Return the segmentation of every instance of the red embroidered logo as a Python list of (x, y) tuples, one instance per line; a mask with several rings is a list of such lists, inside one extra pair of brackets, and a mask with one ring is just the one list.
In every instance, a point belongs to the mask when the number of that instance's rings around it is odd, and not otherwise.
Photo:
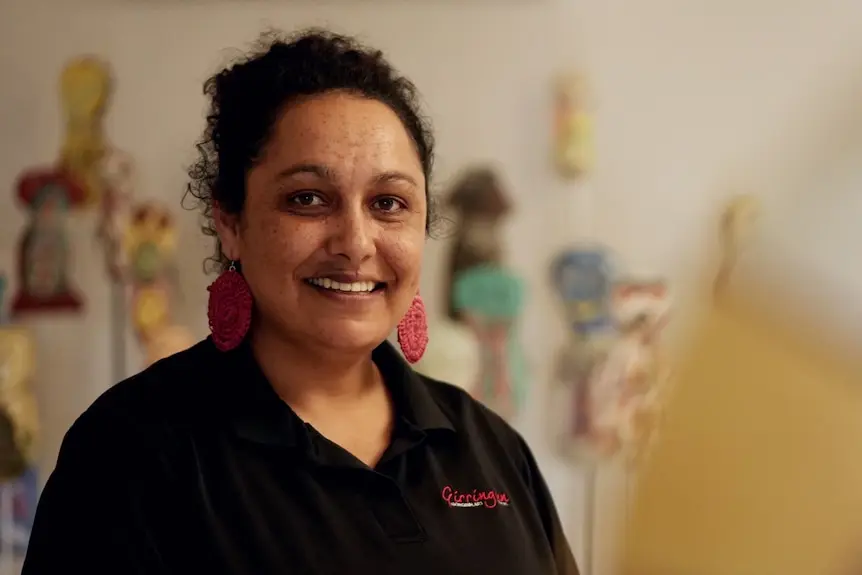
[(450, 507), (479, 507), (494, 508), (498, 506), (509, 506), (510, 501), (508, 495), (504, 492), (492, 490), (481, 490), (475, 489), (471, 491), (463, 492), (458, 491), (448, 485), (443, 488), (441, 495)]

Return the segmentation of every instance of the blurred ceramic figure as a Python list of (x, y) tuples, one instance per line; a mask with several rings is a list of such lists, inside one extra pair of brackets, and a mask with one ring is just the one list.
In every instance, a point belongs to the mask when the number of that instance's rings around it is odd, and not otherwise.
[(583, 175), (592, 169), (594, 162), (593, 121), (586, 107), (586, 82), (581, 76), (565, 76), (559, 79), (556, 89), (555, 124), (555, 163), (558, 171), (564, 178), (573, 178)]
[(24, 328), (9, 325), (0, 327), (0, 482), (20, 477), (33, 462), (35, 458), (36, 442), (40, 427), (35, 397), (31, 387), (35, 369), (35, 343), (31, 333)]
[(614, 288), (613, 311), (617, 326), (617, 334), (597, 356), (586, 378), (582, 397), (586, 404), (579, 412), (588, 421), (578, 426), (583, 432), (580, 438), (592, 455), (603, 458), (620, 455), (635, 456), (648, 439), (658, 406), (658, 397), (667, 374), (658, 347), (659, 335), (666, 322), (669, 311), (668, 289), (660, 282), (624, 282)]

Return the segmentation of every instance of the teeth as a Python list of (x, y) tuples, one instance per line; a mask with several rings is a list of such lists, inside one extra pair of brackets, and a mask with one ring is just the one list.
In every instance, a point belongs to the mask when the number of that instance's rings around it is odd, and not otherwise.
[(316, 286), (337, 291), (346, 292), (370, 292), (374, 289), (376, 282), (361, 281), (359, 282), (346, 282), (348, 283), (334, 281), (329, 278), (313, 278), (308, 280), (308, 282)]

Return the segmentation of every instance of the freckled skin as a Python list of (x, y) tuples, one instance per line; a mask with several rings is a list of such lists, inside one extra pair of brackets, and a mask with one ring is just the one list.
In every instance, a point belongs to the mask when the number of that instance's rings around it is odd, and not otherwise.
[[(226, 256), (241, 262), (243, 273), (255, 298), (257, 329), (264, 329), (292, 342), (345, 351), (368, 351), (387, 337), (406, 311), (418, 289), (425, 234), (426, 205), (424, 172), (411, 138), (396, 114), (383, 103), (347, 94), (329, 93), (290, 103), (282, 113), (259, 163), (247, 174), (247, 199), (240, 219), (217, 212), (217, 224)], [(381, 296), (343, 303), (322, 295), (303, 281), (338, 271), (353, 272), (388, 283)]]

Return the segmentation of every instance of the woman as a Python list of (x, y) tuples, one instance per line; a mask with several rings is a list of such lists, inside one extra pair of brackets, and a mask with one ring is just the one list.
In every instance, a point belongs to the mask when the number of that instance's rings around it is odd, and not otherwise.
[(203, 204), (208, 232), (217, 238), (216, 260), (223, 272), (210, 289), (210, 338), (157, 364), (106, 392), (71, 426), (41, 499), (23, 573), (29, 575), (79, 571), (91, 573), (371, 574), (573, 574), (577, 572), (546, 485), (528, 448), (516, 432), (457, 388), (417, 375), (385, 339), (397, 325), (404, 354), (415, 361), (422, 352), (424, 311), (417, 296), (425, 235), (432, 220), (427, 197), (432, 161), (432, 138), (418, 111), (414, 86), (390, 67), (380, 52), (366, 50), (348, 38), (312, 30), (289, 41), (271, 41), (263, 51), (217, 74), (205, 85), (212, 104), (189, 191)]

